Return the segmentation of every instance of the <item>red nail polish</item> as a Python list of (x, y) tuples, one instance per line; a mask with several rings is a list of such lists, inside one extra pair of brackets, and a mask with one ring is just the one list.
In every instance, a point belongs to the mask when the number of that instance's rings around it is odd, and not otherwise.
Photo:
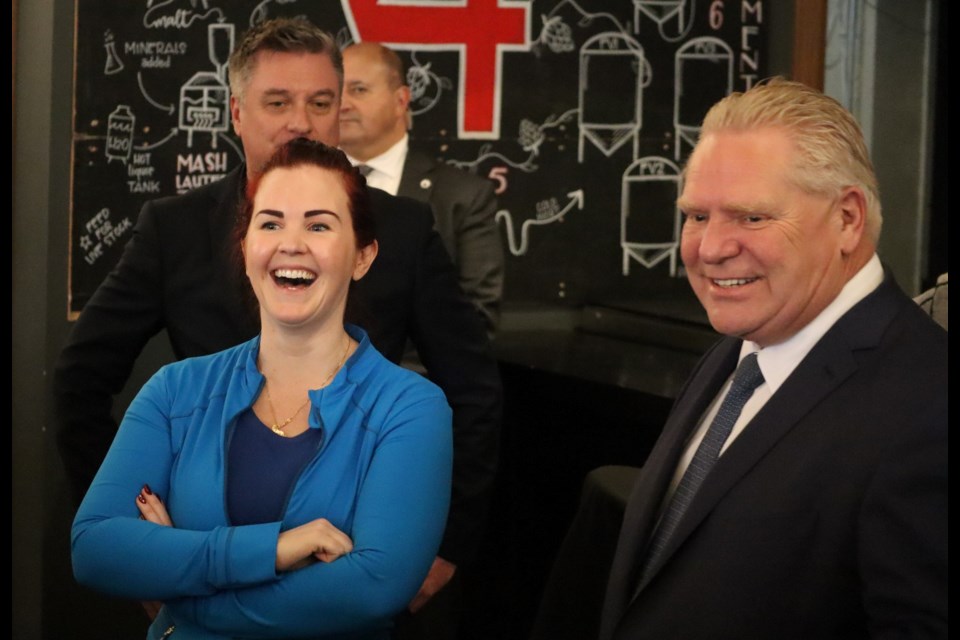
[(145, 484), (143, 488), (143, 491), (148, 495), (152, 495), (152, 491), (149, 486), (150, 485)]
[(146, 500), (143, 496), (143, 495), (138, 494), (137, 497), (137, 499), (140, 503), (145, 504), (146, 504)]

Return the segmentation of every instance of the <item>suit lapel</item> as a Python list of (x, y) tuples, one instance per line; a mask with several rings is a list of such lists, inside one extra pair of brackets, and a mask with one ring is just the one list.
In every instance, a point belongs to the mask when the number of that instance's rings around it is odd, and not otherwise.
[(659, 514), (662, 498), (672, 478), (687, 441), (699, 422), (700, 418), (735, 366), (741, 342), (737, 339), (725, 338), (705, 355), (680, 394), (656, 444), (645, 462), (627, 505), (608, 586), (608, 595), (604, 610), (604, 629), (612, 633), (608, 625), (619, 619), (634, 594), (641, 562)]
[(836, 336), (826, 341), (822, 340), (789, 377), (777, 392), (722, 455), (692, 501), (665, 550), (665, 562), (709, 514), (730, 490), (792, 429), (815, 407), (858, 368), (847, 345), (837, 343)]
[(410, 150), (405, 160), (398, 192), (399, 196), (414, 198), (420, 201), (428, 201), (430, 192), (432, 188), (432, 184), (425, 188), (420, 183), (425, 179), (429, 180), (428, 175), (436, 164), (425, 154)]
[[(897, 290), (889, 277), (880, 287), (845, 314), (817, 343), (777, 391), (720, 458), (692, 501), (665, 550), (664, 566), (672, 555), (734, 486), (792, 429), (812, 410), (857, 371), (856, 350), (876, 348), (896, 311), (896, 297), (889, 295)], [(685, 419), (696, 421), (706, 407), (701, 398), (697, 405), (699, 412)], [(706, 400), (711, 400), (720, 387), (705, 387)], [(669, 457), (675, 468), (680, 452)], [(661, 496), (667, 485), (661, 484), (658, 488)], [(733, 370), (730, 366), (723, 379)]]
[(650, 496), (663, 496), (673, 476), (687, 442), (710, 403), (735, 367), (741, 340), (724, 340), (705, 360), (699, 375), (694, 376), (687, 388), (681, 395), (662, 432), (661, 436), (644, 464), (643, 471), (635, 491), (636, 503), (635, 520), (630, 523), (634, 528), (631, 534), (635, 541), (641, 541), (644, 549), (656, 524), (662, 501)]

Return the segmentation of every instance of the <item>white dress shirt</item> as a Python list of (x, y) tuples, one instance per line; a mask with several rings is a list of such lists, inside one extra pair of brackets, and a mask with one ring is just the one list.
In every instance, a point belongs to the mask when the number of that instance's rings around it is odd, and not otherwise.
[[(744, 406), (739, 417), (721, 450), (721, 456), (823, 336), (850, 309), (877, 288), (883, 282), (883, 270), (879, 257), (875, 253), (867, 264), (848, 281), (834, 300), (815, 318), (796, 334), (784, 342), (763, 348), (751, 341), (743, 341), (738, 363), (749, 353), (758, 352), (757, 358), (764, 380)], [(689, 440), (664, 500), (664, 505), (673, 493), (706, 433), (731, 385), (733, 374), (725, 384), (706, 412)]]
[(398, 191), (402, 175), (403, 168), (408, 149), (408, 136), (404, 135), (401, 139), (386, 151), (380, 155), (363, 162), (356, 159), (347, 154), (348, 159), (355, 166), (362, 164), (371, 168), (371, 172), (367, 176), (367, 184), (372, 187), (380, 189), (395, 196)]

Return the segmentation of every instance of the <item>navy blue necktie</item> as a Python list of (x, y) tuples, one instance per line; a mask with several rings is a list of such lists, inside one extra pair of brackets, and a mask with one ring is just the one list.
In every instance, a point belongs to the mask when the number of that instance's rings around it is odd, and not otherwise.
[(637, 589), (642, 588), (655, 569), (659, 568), (664, 550), (696, 493), (718, 459), (720, 452), (744, 406), (755, 390), (763, 381), (763, 376), (757, 363), (757, 352), (748, 355), (742, 360), (735, 373), (733, 382), (716, 415), (679, 483), (652, 539), (640, 576)]

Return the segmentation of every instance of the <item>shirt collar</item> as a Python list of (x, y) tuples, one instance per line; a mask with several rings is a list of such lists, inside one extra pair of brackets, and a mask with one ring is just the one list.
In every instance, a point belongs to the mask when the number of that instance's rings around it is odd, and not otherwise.
[(796, 334), (784, 342), (761, 349), (759, 345), (751, 341), (744, 340), (741, 347), (740, 360), (750, 353), (757, 351), (759, 365), (771, 394), (776, 391), (815, 345), (840, 318), (855, 305), (872, 292), (883, 282), (883, 266), (875, 252), (870, 260), (847, 282), (834, 300), (816, 317)]
[(408, 147), (408, 135), (405, 134), (400, 140), (383, 153), (364, 162), (358, 160), (347, 154), (349, 160), (354, 166), (364, 164), (392, 179), (397, 179), (401, 176)]

